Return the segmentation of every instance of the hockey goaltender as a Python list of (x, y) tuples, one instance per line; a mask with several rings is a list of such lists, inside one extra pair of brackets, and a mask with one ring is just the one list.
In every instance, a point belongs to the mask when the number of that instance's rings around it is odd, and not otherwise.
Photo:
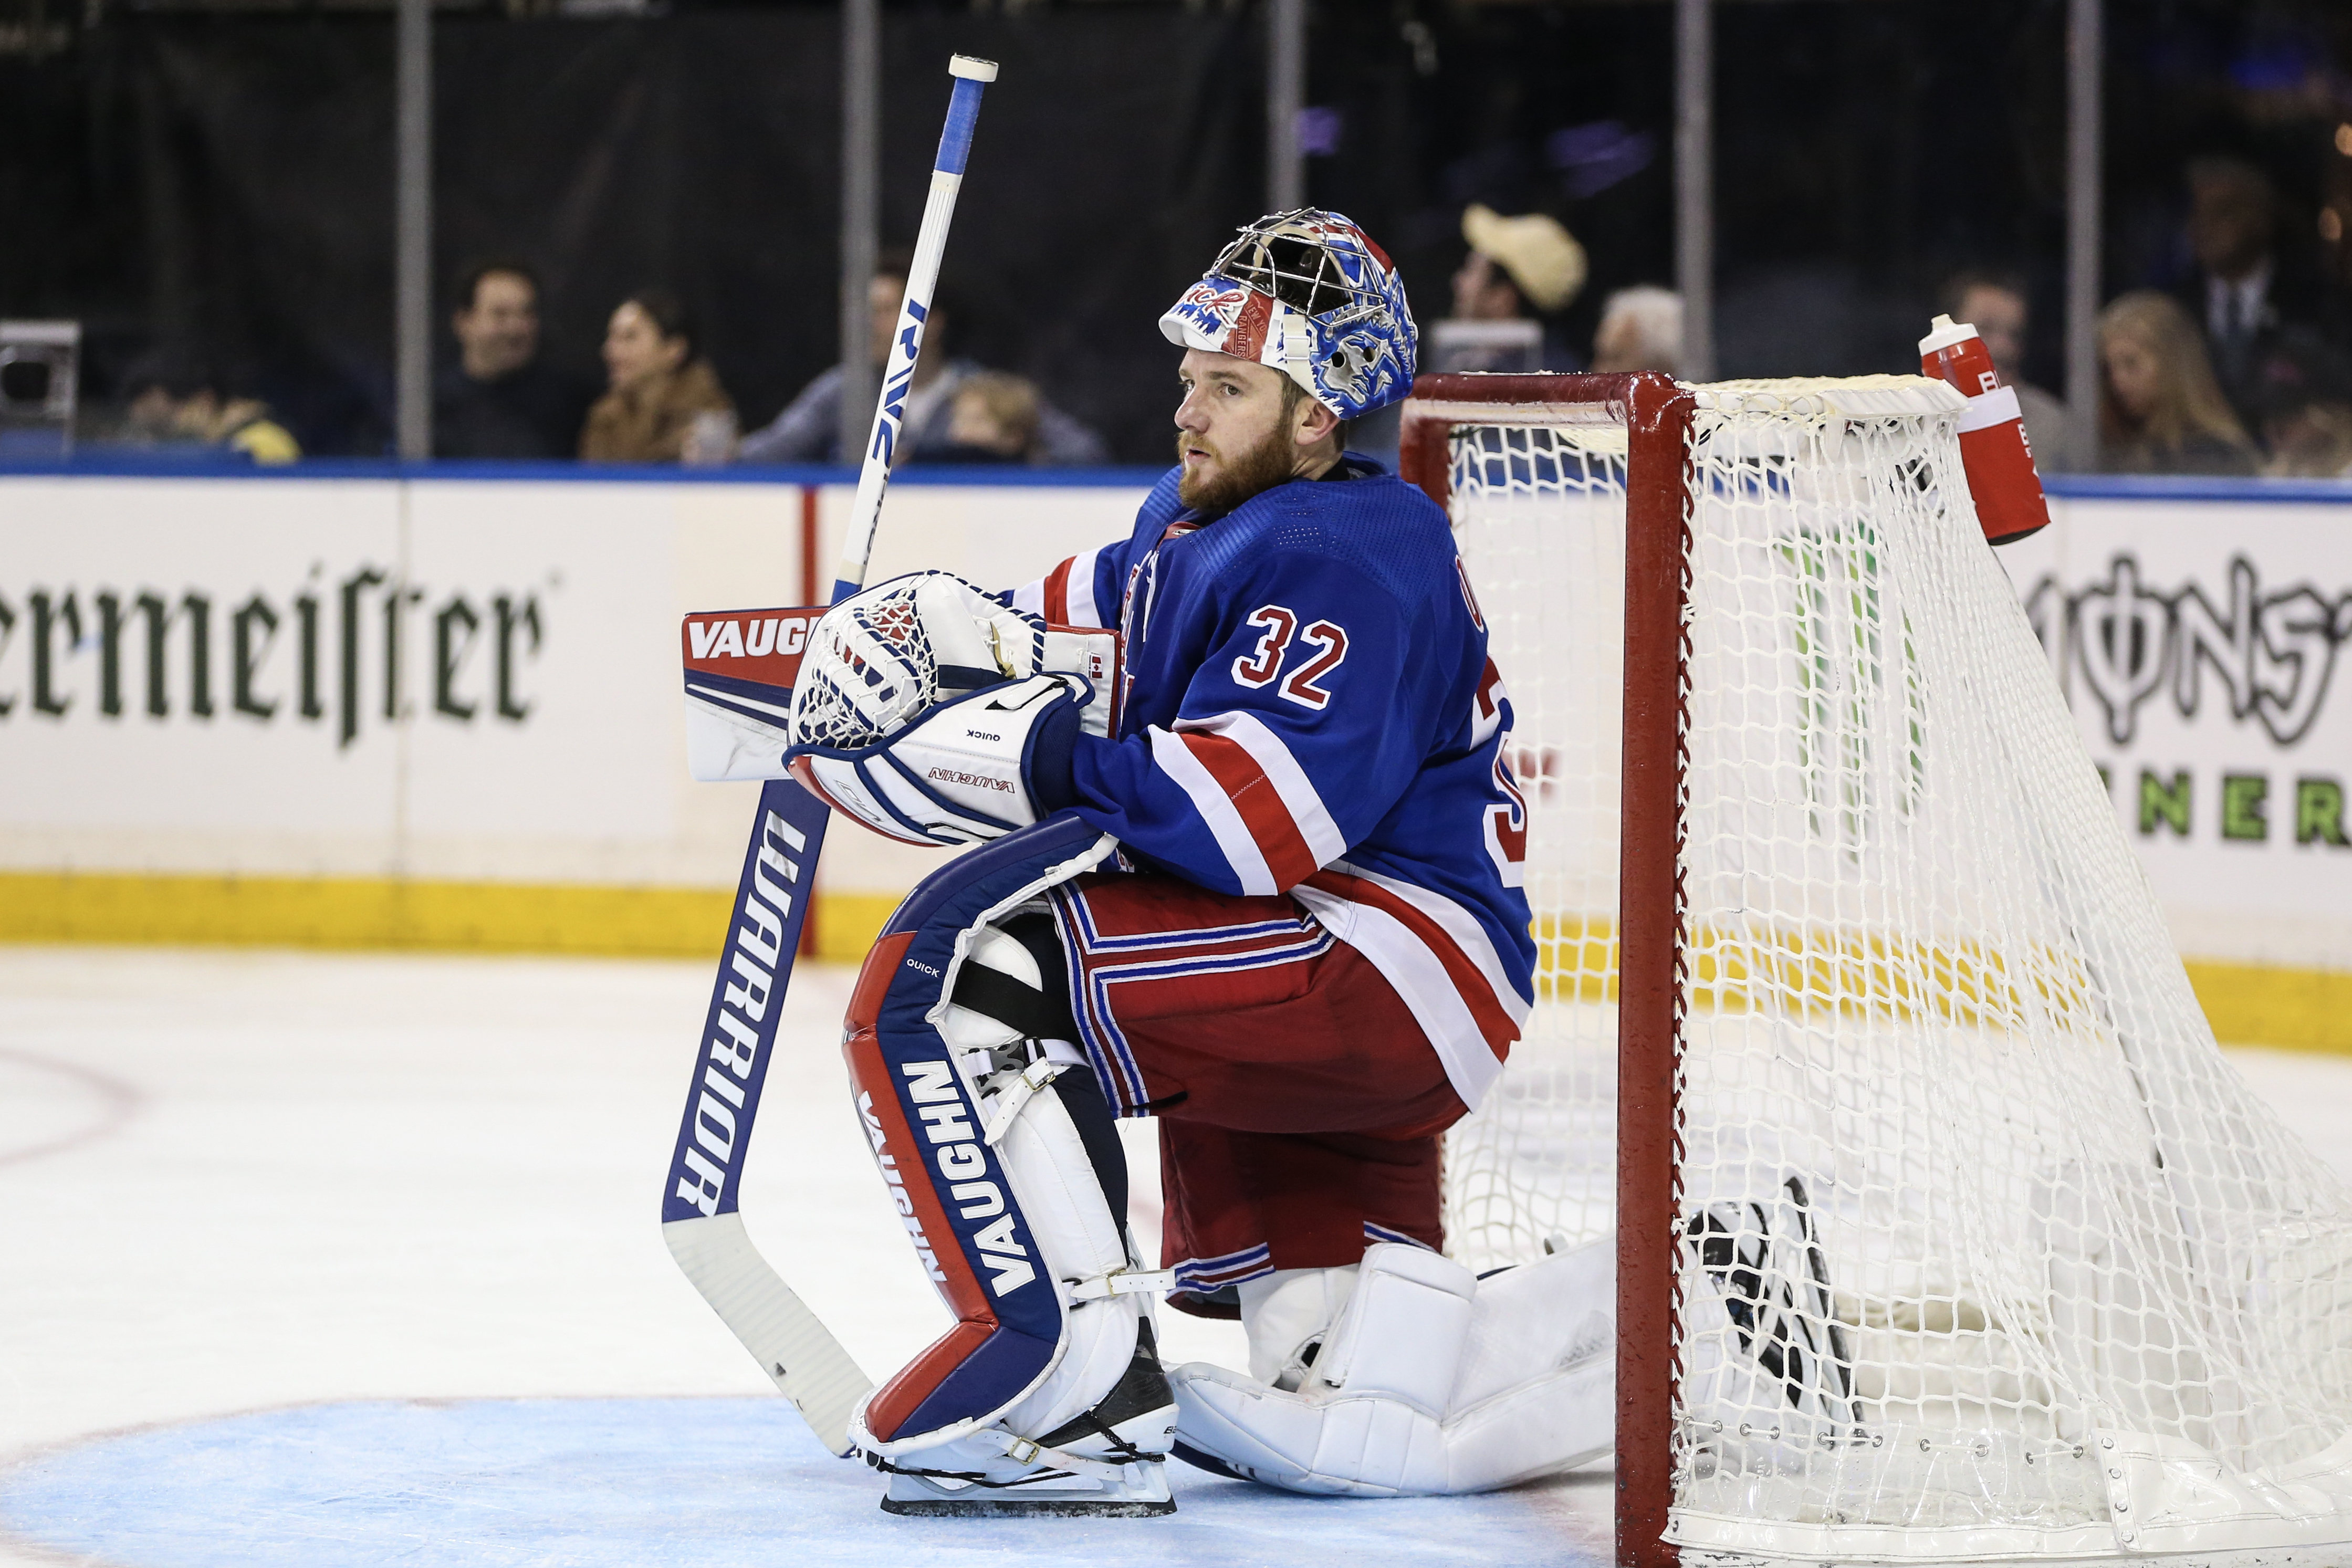
[[(1395, 268), (1350, 220), (1307, 208), (1251, 224), (1160, 322), (1181, 350), (1176, 465), (1144, 502), (1131, 533), (1003, 595), (934, 572), (884, 584), (835, 606), (812, 637), (794, 706), (793, 772), (840, 810), (893, 838), (988, 846), (947, 865), (902, 904), (867, 960), (850, 1009), (846, 1050), (866, 1129), (955, 1327), (866, 1399), (852, 1428), (898, 1511), (1148, 1513), (1171, 1509), (1165, 1457), (1302, 1492), (1369, 1496), (1475, 1492), (1559, 1471), (1612, 1445), (1612, 1242), (1478, 1279), (1441, 1254), (1440, 1136), (1491, 1088), (1530, 1007), (1534, 952), (1521, 879), (1526, 813), (1507, 761), (1512, 710), (1444, 513), (1422, 493), (1342, 447), (1348, 421), (1407, 395), (1417, 338)], [(1117, 1116), (1159, 1118), (1166, 1221), (1160, 1270), (1132, 1255)], [(1198, 1363), (1162, 1370), (1152, 1332), (1153, 1299), (1186, 1312), (1242, 1319), (1251, 1349), (1248, 1374)], [(1118, 627), (1125, 667), (1088, 677), (1051, 668), (1048, 626)], [(873, 710), (877, 693), (914, 687), (948, 699), (908, 713)]]

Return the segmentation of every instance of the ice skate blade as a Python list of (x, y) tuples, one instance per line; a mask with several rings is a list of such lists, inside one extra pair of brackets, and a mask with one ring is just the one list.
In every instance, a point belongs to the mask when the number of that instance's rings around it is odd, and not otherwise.
[(892, 1514), (955, 1517), (1150, 1517), (1173, 1513), (1177, 1506), (1173, 1500), (1082, 1500), (1073, 1499), (1017, 1500), (1007, 1499), (944, 1499), (904, 1500), (886, 1496), (879, 1507)]
[(1163, 1462), (1127, 1466), (1128, 1479), (1121, 1484), (1108, 1485), (1066, 1474), (1037, 1474), (1034, 1479), (1007, 1487), (992, 1487), (899, 1472), (891, 1473), (880, 1508), (895, 1514), (928, 1514), (955, 1517), (1145, 1517), (1174, 1511), (1175, 1507)]

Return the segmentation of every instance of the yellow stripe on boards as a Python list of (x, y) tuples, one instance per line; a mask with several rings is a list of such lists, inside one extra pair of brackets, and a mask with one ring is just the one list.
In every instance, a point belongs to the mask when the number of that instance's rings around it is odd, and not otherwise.
[[(2096, 1016), (2086, 1012), (2092, 978), (2079, 963), (2053, 949), (2039, 953), (2040, 963), (2018, 976), (2030, 996), (2012, 984), (2004, 956), (1980, 946), (1831, 931), (1713, 924), (1701, 927), (1689, 956), (1694, 1007), (1702, 1012), (1749, 1012), (1767, 999), (1799, 1012), (1826, 1010), (1857, 1017), (1928, 1018), (1963, 1026), (2010, 1026), (2024, 1016)], [(2231, 964), (2188, 959), (2186, 973), (2218, 1039), (2227, 1043), (2352, 1054), (2352, 973)], [(1537, 998), (1552, 1003), (1614, 1003), (1618, 998), (1614, 922), (1605, 917), (1551, 912), (1537, 917)]]
[[(719, 889), (338, 879), (0, 872), (0, 942), (127, 943), (474, 951), (714, 959), (723, 944), (732, 896)], [(1733, 942), (1704, 931), (1693, 964), (1703, 1006), (1739, 1004), (1757, 989), (1863, 1013), (1925, 1013), (1969, 1023), (2009, 998), (1999, 959), (1981, 951), (1909, 944), (1898, 964), (1883, 941), (1848, 948), (1785, 932)], [(2228, 1043), (2352, 1054), (2352, 973), (2186, 961), (2187, 974), (2218, 1038)], [(1538, 994), (1544, 1001), (1598, 1003), (1616, 1000), (1614, 921), (1558, 913), (1538, 918)], [(860, 963), (901, 899), (895, 893), (820, 892), (813, 914), (820, 961)], [(2032, 980), (2046, 1003), (2064, 997), (2083, 981), (2061, 963)]]
[(861, 963), (878, 937), (886, 922), (903, 900), (900, 894), (819, 891), (812, 915), (817, 929), (814, 945), (815, 956), (824, 961), (854, 963)]
[[(723, 946), (733, 895), (720, 889), (403, 880), (151, 874), (0, 872), (0, 942), (185, 944), (346, 949), (410, 949), (715, 958)], [(899, 894), (819, 893), (813, 912), (815, 956), (827, 961), (859, 963), (900, 900)]]
[(2184, 967), (2218, 1039), (2224, 1042), (2352, 1055), (2352, 973), (2284, 969), (2188, 960)]
[(730, 892), (716, 889), (420, 881), (383, 879), (311, 879), (95, 873), (0, 873), (0, 941), (437, 950), (713, 958), (722, 948), (732, 900)]

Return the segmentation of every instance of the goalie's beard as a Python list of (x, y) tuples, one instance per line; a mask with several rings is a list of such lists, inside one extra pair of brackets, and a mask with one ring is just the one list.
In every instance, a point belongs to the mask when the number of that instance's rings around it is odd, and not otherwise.
[[(1214, 516), (1229, 512), (1257, 494), (1290, 480), (1294, 476), (1296, 447), (1284, 425), (1279, 424), (1256, 443), (1229, 456), (1213, 444), (1180, 430), (1175, 443), (1181, 469), (1179, 500), (1202, 514)], [(1185, 451), (1192, 447), (1207, 448), (1219, 461), (1213, 477), (1199, 475), (1184, 465)]]

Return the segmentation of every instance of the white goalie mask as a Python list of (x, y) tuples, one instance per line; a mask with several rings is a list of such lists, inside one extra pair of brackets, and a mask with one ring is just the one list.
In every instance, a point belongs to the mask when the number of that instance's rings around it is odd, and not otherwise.
[(1265, 216), (1243, 229), (1209, 270), (1160, 320), (1163, 337), (1182, 347), (1224, 353), (1276, 368), (1342, 419), (1352, 419), (1407, 396), (1416, 370), (1417, 333), (1399, 273), (1387, 256), (1350, 220), (1334, 212), (1304, 208)]

